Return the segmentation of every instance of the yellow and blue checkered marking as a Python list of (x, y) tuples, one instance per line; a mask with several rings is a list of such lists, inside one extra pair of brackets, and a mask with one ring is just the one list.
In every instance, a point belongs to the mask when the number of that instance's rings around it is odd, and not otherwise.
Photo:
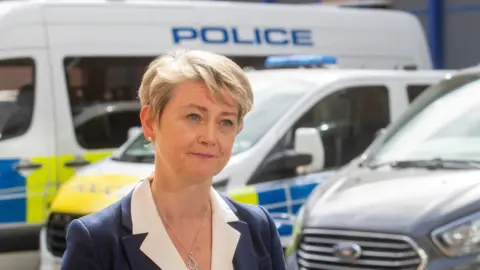
[(290, 236), (293, 229), (293, 221), (298, 212), (303, 204), (317, 185), (326, 179), (332, 172), (323, 172), (317, 173), (274, 181), (250, 186), (231, 192), (228, 194), (232, 199), (243, 203), (256, 204), (260, 205), (267, 209), (276, 221), (278, 233), (282, 236)]
[(26, 178), (11, 168), (20, 161), (17, 159), (6, 159), (4, 160), (0, 160), (0, 223), (6, 223), (25, 222), (26, 216)]
[[(74, 155), (65, 155), (63, 156), (37, 157), (31, 158), (32, 163), (41, 164), (40, 168), (31, 170), (24, 176), (13, 167), (22, 160), (16, 158), (0, 159), (0, 224), (17, 223), (38, 224), (42, 224), (48, 213), (48, 208), (56, 193), (59, 185), (63, 183), (73, 175), (76, 170), (62, 166), (57, 166), (74, 159)], [(109, 155), (111, 151), (86, 153), (82, 156), (91, 162), (95, 162)]]

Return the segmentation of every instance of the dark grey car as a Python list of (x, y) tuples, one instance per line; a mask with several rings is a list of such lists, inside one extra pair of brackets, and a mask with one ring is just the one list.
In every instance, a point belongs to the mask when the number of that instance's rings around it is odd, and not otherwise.
[(388, 128), (387, 132), (380, 135), (365, 153), (318, 186), (311, 195), (298, 216), (293, 235), (293, 243), (287, 252), (288, 269), (310, 270), (315, 269), (335, 270), (366, 269), (370, 270), (469, 269), (480, 269), (480, 70), (467, 70), (430, 88), (416, 100), (402, 117)]

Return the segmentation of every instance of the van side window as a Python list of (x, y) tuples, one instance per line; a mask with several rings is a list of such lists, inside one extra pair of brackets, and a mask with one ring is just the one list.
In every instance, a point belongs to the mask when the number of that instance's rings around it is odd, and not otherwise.
[(27, 58), (0, 60), (0, 140), (4, 140), (20, 136), (26, 133), (30, 127), (33, 116), (34, 106), (35, 82), (35, 64), (33, 59)]
[(77, 126), (75, 131), (80, 145), (84, 148), (89, 149), (93, 149), (114, 148), (124, 143), (128, 138), (128, 130), (134, 126), (138, 126), (138, 121), (139, 115), (137, 111), (122, 111), (111, 113), (99, 115)]
[(407, 92), (409, 101), (410, 103), (419, 96), (422, 92), (426, 90), (430, 85), (409, 85), (407, 88)]
[(299, 121), (295, 127), (313, 127), (318, 128), (325, 148), (325, 169), (333, 168), (341, 166), (347, 163), (360, 154), (369, 146), (375, 137), (377, 131), (387, 126), (390, 121), (390, 116), (388, 90), (385, 86), (375, 86), (367, 86), (347, 88), (336, 92), (326, 97), (320, 101), (308, 112)]
[[(99, 110), (105, 110), (109, 106), (117, 106), (121, 103), (129, 102), (138, 104), (137, 92), (140, 85), (143, 74), (150, 63), (157, 56), (141, 57), (133, 57), (69, 57), (64, 60), (64, 66), (72, 117), (74, 122), (78, 122), (77, 120), (95, 112)], [(116, 148), (120, 146), (125, 142), (119, 138), (126, 138), (128, 129), (124, 126), (118, 127), (112, 122), (108, 130), (101, 131), (110, 134), (117, 132), (122, 132), (122, 134), (112, 135), (89, 134), (87, 130), (83, 127), (76, 127), (75, 130), (78, 144), (87, 149), (102, 149)], [(230, 58), (242, 67), (262, 68), (263, 66), (265, 57), (259, 56), (257, 57), (232, 57)], [(126, 123), (136, 126), (140, 126), (139, 114), (140, 108), (139, 106), (136, 113), (137, 118), (128, 118), (132, 121), (123, 122), (119, 120), (119, 124), (125, 125)], [(98, 120), (99, 122), (92, 121), (90, 125), (97, 127), (102, 120)], [(109, 136), (118, 136), (114, 139), (105, 140)], [(104, 119), (100, 115), (98, 119)], [(136, 112), (130, 112), (132, 115)]]
[[(137, 97), (137, 93), (143, 73), (154, 57), (69, 57), (64, 60), (64, 64), (72, 117), (78, 144), (85, 149), (107, 149), (119, 147), (126, 141), (129, 127), (140, 126), (139, 116), (140, 106)], [(126, 117), (124, 121), (118, 118), (122, 116)]]

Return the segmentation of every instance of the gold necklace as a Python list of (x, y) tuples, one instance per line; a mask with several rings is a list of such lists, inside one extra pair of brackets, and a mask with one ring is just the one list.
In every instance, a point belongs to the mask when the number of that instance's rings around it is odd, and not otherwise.
[(168, 227), (172, 232), (173, 237), (175, 237), (180, 244), (184, 251), (188, 253), (188, 259), (186, 265), (188, 269), (193, 270), (199, 270), (198, 263), (195, 258), (194, 258), (192, 249), (194, 248), (196, 242), (202, 228), (203, 228), (204, 224), (208, 211), (209, 207), (207, 207), (203, 216), (201, 225), (198, 230), (194, 238), (194, 240), (190, 249), (190, 252), (189, 250), (185, 248), (185, 246), (180, 240), (173, 229), (166, 221), (162, 216), (160, 213), (161, 218), (166, 227)]

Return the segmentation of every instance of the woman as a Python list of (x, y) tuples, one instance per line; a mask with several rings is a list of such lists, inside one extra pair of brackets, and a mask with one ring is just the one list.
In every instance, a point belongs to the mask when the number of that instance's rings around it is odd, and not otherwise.
[(276, 226), (266, 210), (258, 206), (240, 204), (218, 194), (211, 186), (213, 176), (220, 172), (229, 160), (236, 135), (242, 128), (242, 120), (252, 107), (253, 96), (250, 84), (240, 67), (226, 57), (202, 51), (180, 51), (159, 58), (152, 62), (144, 75), (139, 92), (139, 96), (142, 107), (140, 115), (144, 135), (153, 144), (155, 151), (155, 169), (150, 178), (138, 182), (133, 191), (118, 202), (101, 211), (81, 218), (72, 222), (67, 231), (67, 248), (62, 261), (61, 270), (114, 270), (147, 270), (152, 269), (175, 270), (187, 269), (216, 270), (251, 270), (286, 269), (283, 254)]

